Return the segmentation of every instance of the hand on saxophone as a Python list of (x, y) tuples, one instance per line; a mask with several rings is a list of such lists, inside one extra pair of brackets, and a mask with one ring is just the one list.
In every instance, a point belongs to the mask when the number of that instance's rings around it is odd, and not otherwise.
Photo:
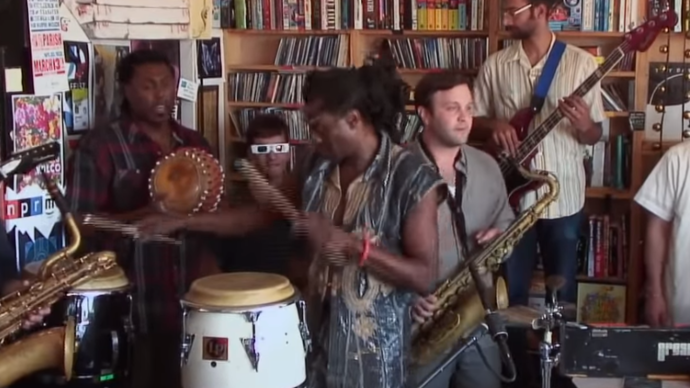
[[(51, 310), (49, 307), (44, 307), (30, 313), (25, 319), (22, 323), (22, 328), (26, 330), (36, 326), (42, 323), (45, 317), (50, 314)], [(24, 281), (16, 280), (10, 280), (3, 288), (3, 295), (7, 295), (11, 293), (28, 289), (30, 286), (30, 282), (25, 280)]]
[(495, 228), (491, 228), (486, 230), (478, 232), (475, 236), (476, 242), (481, 245), (483, 245), (489, 242), (501, 234), (503, 232), (499, 229)]
[(424, 323), (428, 318), (432, 317), (434, 313), (438, 308), (437, 303), (437, 298), (433, 295), (429, 295), (424, 297), (418, 297), (414, 304), (411, 310), (411, 314), (414, 321), (420, 324)]

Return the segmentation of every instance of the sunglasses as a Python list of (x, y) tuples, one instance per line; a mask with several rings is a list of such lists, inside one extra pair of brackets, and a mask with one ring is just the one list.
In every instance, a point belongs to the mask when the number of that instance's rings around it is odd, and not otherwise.
[(260, 154), (276, 153), (281, 154), (288, 153), (290, 149), (290, 145), (287, 143), (283, 143), (279, 144), (267, 144), (251, 145), (251, 153), (259, 155)]

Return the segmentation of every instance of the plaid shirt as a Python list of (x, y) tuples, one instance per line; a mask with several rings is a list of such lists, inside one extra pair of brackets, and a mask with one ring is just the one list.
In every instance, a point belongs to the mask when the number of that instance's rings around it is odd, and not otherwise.
[[(73, 153), (68, 165), (67, 184), (67, 200), (74, 213), (119, 214), (138, 210), (150, 203), (148, 180), (157, 160), (163, 156), (161, 148), (128, 120), (124, 119), (106, 128), (100, 128), (90, 132), (81, 139), (79, 146)], [(135, 314), (138, 329), (144, 333), (162, 329), (176, 331), (181, 327), (179, 299), (193, 280), (201, 276), (201, 259), (188, 257), (187, 252), (200, 252), (192, 247), (193, 239), (183, 237), (181, 246), (157, 243), (144, 243), (124, 238), (115, 234), (98, 234), (94, 240), (88, 239), (89, 249), (116, 251), (119, 262), (134, 285)], [(202, 148), (210, 152), (210, 147), (202, 135), (195, 131), (181, 126), (175, 123), (173, 135), (176, 142), (175, 148), (186, 146)]]

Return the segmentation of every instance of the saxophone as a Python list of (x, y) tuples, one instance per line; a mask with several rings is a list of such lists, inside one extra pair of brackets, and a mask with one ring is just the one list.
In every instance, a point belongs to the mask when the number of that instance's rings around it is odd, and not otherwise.
[[(533, 226), (551, 202), (555, 200), (559, 193), (559, 183), (554, 175), (545, 171), (530, 171), (520, 166), (519, 171), (527, 179), (543, 182), (547, 185), (548, 191), (537, 203), (519, 215), (506, 231), (487, 246), (464, 262), (458, 273), (441, 284), (433, 294), (438, 300), (439, 309), (424, 324), (412, 326), (412, 362), (419, 366), (426, 365), (444, 355), (461, 339), (470, 335), (483, 320), (485, 312), (468, 268), (470, 262), (477, 263), (484, 276), (491, 276), (495, 272), (529, 228)], [(507, 308), (507, 288), (502, 278), (498, 278), (495, 285), (497, 309)]]
[(71, 375), (75, 349), (74, 332), (74, 322), (69, 320), (65, 326), (41, 331), (30, 335), (8, 344), (10, 337), (21, 329), (22, 322), (30, 312), (42, 307), (49, 306), (61, 299), (66, 291), (91, 279), (116, 266), (115, 254), (108, 251), (88, 254), (78, 259), (72, 258), (81, 244), (81, 235), (75, 218), (68, 212), (64, 199), (55, 184), (46, 179), (47, 188), (62, 213), (63, 218), (71, 237), (71, 243), (65, 248), (46, 259), (39, 272), (28, 289), (10, 294), (0, 299), (0, 387), (6, 387), (21, 378), (41, 370), (62, 367), (68, 380)]

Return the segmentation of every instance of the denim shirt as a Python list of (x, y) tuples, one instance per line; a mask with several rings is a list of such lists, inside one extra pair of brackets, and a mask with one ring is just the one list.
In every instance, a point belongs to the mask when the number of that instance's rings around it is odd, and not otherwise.
[[(314, 359), (309, 381), (309, 388), (404, 388), (407, 382), (407, 350), (410, 344), (410, 320), (409, 309), (413, 294), (410, 290), (393, 287), (354, 263), (339, 268), (324, 265), (322, 260), (314, 260), (310, 269), (310, 296), (308, 303), (312, 311), (310, 322), (312, 332), (316, 333)], [(384, 248), (394, 254), (402, 254), (402, 230), (405, 219), (425, 195), (442, 184), (440, 177), (424, 159), (392, 143), (388, 136), (382, 135), (379, 150), (373, 162), (361, 177), (352, 182), (347, 191), (342, 228), (346, 231), (357, 234), (365, 229), (373, 244)], [(316, 157), (309, 166), (303, 185), (302, 199), (305, 211), (322, 213), (332, 217), (341, 201), (339, 170), (335, 163)]]

